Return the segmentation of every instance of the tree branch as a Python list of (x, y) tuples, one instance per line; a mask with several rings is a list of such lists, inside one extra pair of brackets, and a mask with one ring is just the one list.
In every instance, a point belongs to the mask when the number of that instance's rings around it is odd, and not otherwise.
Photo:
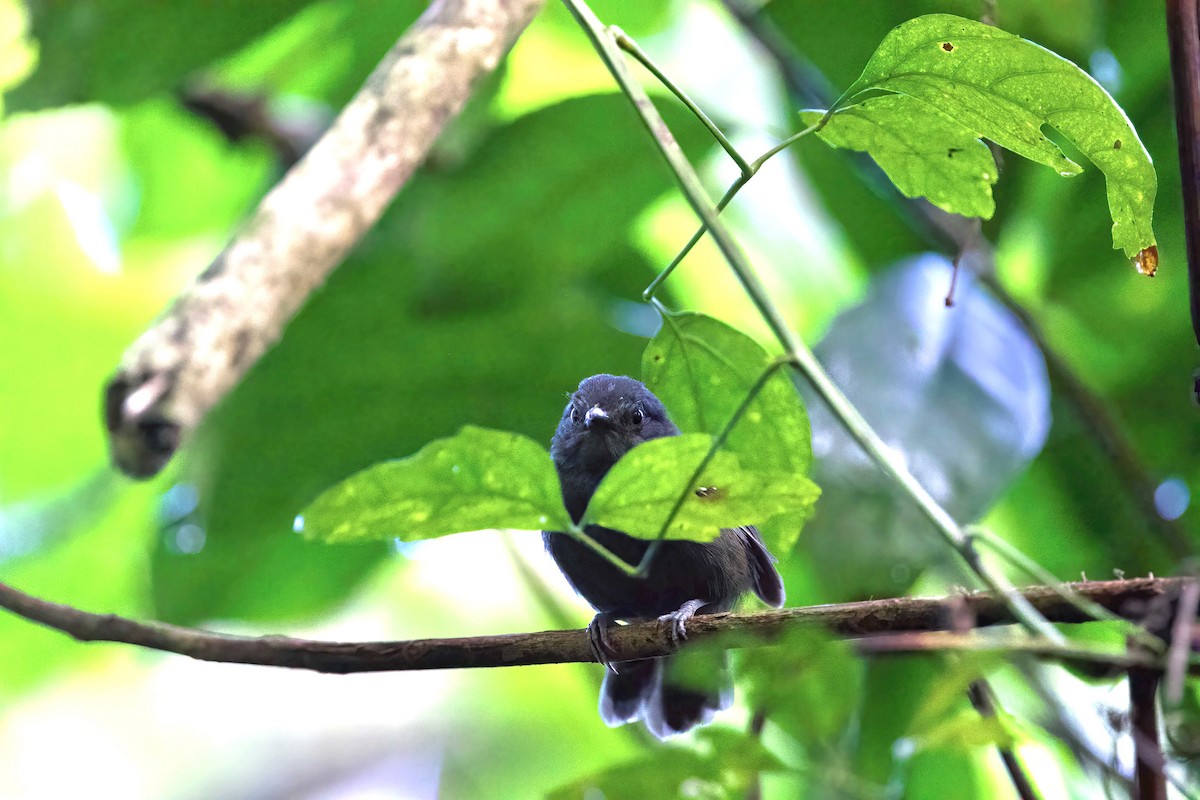
[[(97, 614), (35, 598), (0, 582), (0, 608), (82, 640), (116, 642), (185, 655), (201, 660), (306, 669), (328, 673), (345, 673), (512, 666), (595, 661), (585, 630), (569, 630), (473, 637), (382, 642), (328, 642), (277, 636), (256, 637), (229, 635), (155, 622), (145, 623), (110, 614)], [(687, 624), (690, 643), (737, 632), (739, 646), (768, 644), (796, 627), (819, 626), (846, 637), (897, 634), (863, 639), (859, 649), (866, 654), (944, 650), (1013, 650), (1060, 660), (1096, 661), (1112, 667), (1157, 669), (1158, 661), (1148, 656), (1106, 655), (1025, 640), (1027, 644), (985, 641), (974, 635), (921, 633), (952, 630), (956, 609), (966, 608), (979, 626), (1011, 624), (1015, 621), (1004, 599), (984, 592), (945, 598), (901, 598), (799, 608), (759, 613), (699, 615)], [(1141, 579), (1071, 584), (1073, 590), (1121, 616), (1135, 621), (1176, 597), (1186, 579)], [(633, 660), (675, 653), (669, 631), (655, 621), (617, 627), (610, 632), (615, 660)], [(1061, 623), (1088, 622), (1087, 616), (1048, 587), (1034, 587), (1022, 592), (1032, 606), (1049, 620)]]
[(194, 427), (278, 339), (297, 310), (373, 224), (427, 154), (443, 127), (459, 112), (479, 78), (493, 70), (545, 0), (436, 0), (389, 52), (323, 137), (264, 199), (245, 227), (181, 295), (167, 312), (128, 349), (105, 391), (104, 409), (113, 460), (126, 474), (146, 478), (159, 471)]

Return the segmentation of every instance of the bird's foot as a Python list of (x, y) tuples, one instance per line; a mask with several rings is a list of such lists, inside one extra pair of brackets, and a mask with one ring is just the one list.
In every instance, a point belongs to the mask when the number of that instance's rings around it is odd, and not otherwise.
[(616, 618), (606, 613), (597, 613), (587, 627), (587, 633), (590, 647), (597, 662), (603, 665), (606, 669), (616, 673), (617, 671), (612, 662), (615, 654), (608, 636), (608, 629), (616, 623)]
[(698, 610), (709, 603), (705, 600), (695, 599), (685, 602), (677, 611), (658, 617), (659, 622), (668, 625), (672, 643), (676, 647), (680, 646), (687, 638), (686, 623), (694, 617)]

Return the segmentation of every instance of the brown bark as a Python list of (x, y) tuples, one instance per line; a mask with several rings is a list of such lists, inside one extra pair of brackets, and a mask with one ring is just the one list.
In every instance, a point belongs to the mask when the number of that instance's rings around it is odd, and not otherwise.
[[(0, 583), (0, 607), (84, 641), (120, 642), (210, 661), (267, 665), (336, 673), (492, 667), (595, 661), (585, 631), (570, 630), (460, 638), (348, 643), (306, 640), (280, 636), (253, 637), (228, 635), (155, 622), (145, 623), (109, 614), (97, 614), (41, 600)], [(688, 623), (688, 640), (696, 642), (722, 637), (723, 643), (732, 644), (728, 635), (737, 634), (736, 647), (768, 644), (796, 627), (819, 626), (846, 637), (893, 634), (863, 639), (859, 650), (871, 654), (946, 650), (1013, 649), (1030, 655), (1073, 660), (1076, 656), (1036, 642), (1029, 647), (1001, 643), (993, 646), (972, 636), (927, 633), (955, 629), (954, 620), (964, 606), (979, 627), (1014, 623), (1005, 602), (988, 592), (943, 598), (902, 598), (788, 609), (761, 613), (700, 615)], [(1139, 621), (1149, 609), (1160, 608), (1177, 595), (1185, 579), (1142, 579), (1071, 584), (1073, 591), (1120, 615)], [(616, 661), (666, 655), (675, 650), (668, 630), (653, 621), (614, 628), (610, 634)], [(1022, 592), (1034, 607), (1052, 622), (1083, 623), (1088, 617), (1048, 588), (1036, 587)], [(1117, 668), (1152, 665), (1153, 661), (1117, 655), (1101, 661)], [(1079, 660), (1090, 660), (1086, 653), (1078, 653)]]
[(114, 463), (131, 476), (147, 477), (159, 472), (185, 438), (276, 341), (299, 308), (374, 223), (427, 154), (444, 126), (457, 115), (480, 77), (492, 72), (545, 0), (436, 0), (389, 52), (327, 132), (267, 195), (243, 229), (151, 328), (130, 346), (105, 391), (105, 419)]

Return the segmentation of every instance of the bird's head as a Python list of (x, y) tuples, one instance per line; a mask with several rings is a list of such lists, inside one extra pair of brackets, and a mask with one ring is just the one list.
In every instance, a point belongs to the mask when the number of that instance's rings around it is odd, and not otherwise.
[(606, 472), (616, 461), (633, 447), (647, 440), (665, 436), (678, 435), (679, 431), (669, 418), (663, 405), (654, 394), (640, 382), (628, 377), (600, 374), (585, 379), (571, 396), (566, 406), (551, 445), (551, 453), (560, 471)]

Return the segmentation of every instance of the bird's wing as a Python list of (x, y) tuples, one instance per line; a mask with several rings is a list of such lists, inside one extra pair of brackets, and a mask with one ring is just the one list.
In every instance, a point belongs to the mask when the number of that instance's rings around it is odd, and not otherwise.
[(756, 527), (747, 526), (733, 529), (745, 547), (753, 581), (753, 590), (758, 597), (772, 607), (781, 607), (785, 601), (785, 591), (782, 580), (775, 566), (776, 560), (766, 548)]

